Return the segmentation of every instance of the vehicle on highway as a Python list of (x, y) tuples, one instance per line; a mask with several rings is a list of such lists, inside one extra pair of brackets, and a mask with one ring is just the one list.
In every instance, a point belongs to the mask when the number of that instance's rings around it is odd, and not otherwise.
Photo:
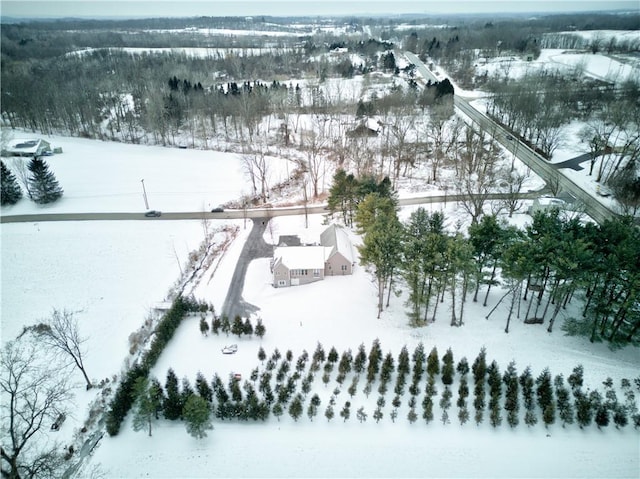
[(237, 344), (231, 344), (233, 345), (226, 346), (221, 350), (223, 354), (234, 354), (237, 352), (238, 348)]
[(514, 137), (510, 135), (506, 135), (506, 139), (510, 141), (513, 141), (514, 139)]
[(145, 213), (145, 217), (160, 217), (162, 213), (160, 211), (154, 210), (150, 210)]
[(602, 197), (609, 197), (612, 195), (612, 191), (606, 186), (602, 185), (597, 185), (596, 190), (596, 194)]
[(211, 210), (212, 213), (220, 213), (224, 212), (224, 209), (221, 207), (216, 207)]

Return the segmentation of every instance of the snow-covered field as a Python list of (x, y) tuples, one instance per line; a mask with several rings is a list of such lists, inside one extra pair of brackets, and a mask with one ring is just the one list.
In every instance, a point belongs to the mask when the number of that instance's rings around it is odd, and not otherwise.
[(536, 60), (528, 62), (521, 58), (511, 56), (494, 58), (488, 62), (478, 64), (476, 70), (479, 75), (486, 72), (491, 76), (518, 78), (542, 69), (551, 70), (559, 70), (563, 72), (569, 72), (578, 68), (582, 69), (585, 75), (602, 80), (619, 81), (629, 78), (637, 78), (640, 73), (640, 66), (637, 60), (633, 62), (623, 62), (618, 59), (603, 53), (591, 54), (560, 49), (542, 49), (540, 55)]
[[(152, 437), (132, 431), (130, 416), (117, 437), (104, 437), (84, 471), (86, 475), (96, 465), (107, 478), (136, 477), (553, 477), (640, 477), (640, 435), (628, 426), (624, 430), (552, 426), (547, 430), (540, 424), (532, 428), (467, 424), (459, 426), (453, 405), (450, 425), (439, 423), (439, 414), (431, 425), (408, 423), (406, 401), (395, 423), (389, 419), (391, 390), (379, 425), (372, 418), (377, 391), (367, 398), (361, 392), (353, 399), (352, 416), (346, 423), (336, 416), (329, 424), (322, 415), (335, 383), (335, 372), (328, 388), (317, 377), (313, 389), (323, 398), (318, 418), (311, 422), (305, 415), (296, 423), (286, 413), (279, 421), (272, 417), (265, 423), (216, 422), (208, 438), (198, 441), (187, 434), (183, 424), (159, 420)], [(563, 336), (559, 326), (549, 335), (544, 327), (513, 321), (509, 335), (504, 333), (504, 306), (486, 320), (487, 308), (468, 302), (463, 328), (448, 327), (448, 307), (442, 304), (437, 322), (418, 329), (408, 327), (401, 294), (391, 299), (391, 307), (376, 320), (375, 287), (370, 274), (357, 264), (354, 276), (334, 277), (303, 287), (275, 289), (270, 285), (268, 258), (251, 263), (242, 297), (258, 307), (267, 330), (264, 340), (200, 335), (197, 317), (187, 318), (151, 373), (163, 381), (169, 367), (192, 381), (199, 370), (210, 380), (215, 371), (223, 378), (236, 371), (246, 378), (259, 363), (256, 352), (262, 345), (269, 355), (274, 349), (313, 352), (318, 342), (341, 351), (380, 339), (383, 352), (397, 354), (405, 343), (411, 350), (422, 340), (427, 351), (436, 345), (441, 355), (451, 346), (456, 360), (465, 355), (471, 362), (483, 345), (502, 370), (514, 359), (520, 372), (529, 364), (535, 376), (548, 366), (553, 374), (568, 375), (577, 363), (585, 367), (585, 386), (602, 390), (602, 381), (610, 376), (618, 387), (621, 379), (638, 377), (640, 357), (636, 348), (611, 351), (605, 345)], [(0, 226), (2, 273), (1, 329), (3, 342), (14, 338), (22, 328), (47, 316), (55, 308), (77, 312), (82, 334), (89, 337), (86, 364), (90, 377), (98, 379), (118, 373), (129, 352), (127, 337), (140, 327), (153, 305), (163, 300), (178, 277), (188, 252), (196, 248), (204, 235), (199, 221), (6, 223)], [(46, 159), (66, 192), (61, 201), (43, 209), (24, 199), (15, 206), (1, 209), (2, 215), (45, 212), (144, 211), (141, 178), (145, 184), (151, 208), (165, 211), (206, 210), (249, 192), (238, 155), (207, 151), (175, 149), (53, 137), (52, 146), (62, 146), (64, 153)], [(220, 307), (248, 230), (242, 230), (214, 271), (207, 272), (193, 294)], [(285, 217), (272, 220), (275, 234), (299, 234), (312, 239), (322, 231), (322, 215), (314, 215), (307, 230), (302, 217)], [(60, 435), (67, 440), (84, 419), (82, 409), (96, 392), (84, 393), (79, 372), (76, 416), (66, 421)], [(336, 414), (348, 397), (349, 375), (336, 402)], [(239, 344), (238, 354), (223, 356), (219, 350), (231, 342)], [(354, 413), (362, 405), (370, 418), (360, 425)], [(575, 145), (556, 152), (559, 159), (571, 158)], [(498, 287), (491, 294), (489, 308), (503, 295)], [(447, 204), (447, 213), (455, 216), (455, 207)], [(527, 217), (516, 215), (515, 222), (524, 223)]]
[[(635, 477), (640, 470), (639, 437), (636, 430), (582, 431), (573, 426), (563, 429), (560, 425), (510, 428), (505, 424), (496, 430), (487, 424), (459, 426), (455, 413), (451, 412), (451, 424), (441, 425), (437, 412), (435, 422), (426, 426), (421, 418), (412, 426), (405, 417), (409, 409), (404, 403), (394, 424), (390, 418), (392, 393), (387, 394), (387, 406), (379, 425), (372, 418), (377, 392), (366, 398), (362, 392), (363, 380), (353, 400), (345, 392), (352, 379), (349, 374), (335, 405), (338, 412), (346, 400), (352, 400), (352, 417), (345, 423), (338, 416), (330, 423), (322, 416), (332, 390), (338, 385), (334, 374), (327, 388), (322, 385), (317, 372), (313, 391), (321, 396), (320, 414), (312, 423), (305, 415), (296, 423), (286, 414), (278, 421), (273, 417), (265, 423), (215, 421), (215, 429), (201, 442), (189, 437), (182, 424), (159, 421), (151, 437), (133, 432), (129, 418), (116, 438), (105, 438), (91, 462), (100, 465), (108, 477), (418, 477)], [(357, 267), (354, 276), (334, 277), (303, 287), (275, 289), (271, 286), (268, 259), (252, 261), (244, 291), (244, 299), (258, 306), (268, 332), (263, 340), (218, 336), (201, 337), (195, 316), (184, 323), (152, 372), (163, 382), (168, 368), (193, 382), (199, 370), (209, 379), (216, 372), (224, 379), (231, 371), (247, 378), (253, 368), (260, 364), (256, 354), (261, 345), (269, 356), (275, 348), (292, 350), (295, 359), (305, 349), (311, 354), (319, 340), (327, 350), (334, 345), (340, 353), (348, 348), (355, 352), (362, 341), (368, 350), (374, 338), (380, 338), (383, 352), (397, 355), (404, 344), (411, 350), (422, 340), (428, 353), (434, 345), (442, 355), (450, 346), (458, 360), (464, 355), (472, 361), (484, 345), (490, 360), (496, 359), (503, 370), (514, 359), (520, 372), (529, 364), (536, 376), (547, 366), (555, 374), (568, 375), (578, 362), (585, 367), (585, 386), (602, 389), (601, 381), (610, 375), (618, 385), (620, 378), (637, 376), (639, 361), (635, 349), (612, 352), (603, 345), (592, 345), (582, 338), (566, 338), (558, 331), (548, 335), (544, 328), (516, 323), (506, 336), (501, 314), (485, 320), (487, 309), (470, 304), (464, 328), (448, 327), (446, 307), (435, 324), (419, 329), (408, 328), (400, 299), (392, 299), (392, 308), (376, 320), (374, 285), (363, 267)], [(276, 235), (300, 232), (309, 239), (323, 230), (321, 215), (313, 215), (307, 231), (301, 218), (277, 218), (274, 227)], [(236, 355), (222, 355), (219, 349), (232, 341), (240, 346)], [(362, 405), (370, 418), (363, 424), (358, 423), (354, 412)], [(215, 291), (201, 290), (205, 299)], [(501, 294), (497, 290), (491, 297), (495, 302)], [(227, 276), (232, 271), (221, 269), (218, 273)]]

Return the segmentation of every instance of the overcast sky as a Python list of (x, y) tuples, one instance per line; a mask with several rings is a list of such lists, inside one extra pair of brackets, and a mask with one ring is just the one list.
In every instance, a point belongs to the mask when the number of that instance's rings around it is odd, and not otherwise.
[(418, 13), (427, 14), (462, 13), (570, 12), (577, 11), (616, 10), (638, 10), (638, 0), (568, 0), (550, 1), (508, 0), (444, 0), (434, 1), (412, 0), (345, 0), (341, 1), (331, 0), (202, 0), (198, 1), (164, 0), (69, 0), (65, 1), (47, 0), (0, 0), (1, 16), (36, 17), (163, 17), (247, 15), (267, 15), (280, 16), (313, 15), (388, 14)]

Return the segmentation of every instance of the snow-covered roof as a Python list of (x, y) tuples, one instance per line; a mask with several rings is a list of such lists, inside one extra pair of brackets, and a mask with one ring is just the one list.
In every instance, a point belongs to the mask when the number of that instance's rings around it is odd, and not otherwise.
[(330, 255), (332, 248), (323, 246), (295, 246), (289, 247), (285, 246), (276, 248), (274, 252), (275, 263), (280, 262), (290, 269), (320, 269), (324, 270), (326, 258)]
[(321, 241), (322, 245), (331, 248), (330, 256), (338, 252), (342, 254), (345, 258), (351, 262), (354, 261), (353, 257), (352, 244), (345, 230), (338, 225), (332, 224), (321, 234)]
[(7, 144), (6, 151), (11, 154), (34, 155), (38, 153), (43, 149), (47, 150), (51, 149), (49, 143), (41, 139), (32, 138), (30, 139), (15, 139), (11, 141)]
[(374, 118), (367, 118), (365, 125), (369, 129), (376, 132), (379, 132), (381, 128), (380, 122)]

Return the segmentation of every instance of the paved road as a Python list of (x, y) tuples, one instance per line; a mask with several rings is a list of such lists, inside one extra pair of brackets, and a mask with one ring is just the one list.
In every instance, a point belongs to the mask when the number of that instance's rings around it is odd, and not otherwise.
[[(247, 218), (251, 219), (293, 215), (301, 215), (305, 214), (305, 209), (305, 207), (261, 208), (242, 210), (228, 210), (222, 213), (182, 212), (163, 213), (160, 217), (145, 217), (143, 213), (60, 213), (42, 214), (8, 215), (0, 216), (0, 223), (40, 222), (57, 221), (125, 221), (129, 220), (142, 221), (181, 220), (222, 219), (242, 219)], [(449, 201), (459, 201), (464, 199), (464, 195), (450, 194), (452, 195), (421, 196), (399, 199), (399, 206), (439, 203)], [(307, 214), (318, 214), (327, 213), (326, 205), (318, 205), (316, 206), (308, 206), (306, 210)], [(487, 199), (491, 200), (500, 199), (506, 199), (511, 195), (500, 193), (489, 194)], [(517, 194), (520, 199), (532, 199), (541, 195), (534, 192)]]
[(237, 315), (243, 317), (247, 317), (259, 309), (255, 306), (246, 302), (242, 297), (242, 293), (244, 285), (247, 269), (251, 261), (258, 258), (270, 258), (273, 254), (273, 246), (268, 244), (264, 241), (263, 236), (269, 221), (269, 217), (262, 217), (260, 218), (253, 218), (253, 227), (245, 243), (235, 268), (229, 288), (222, 309), (222, 313), (232, 320)]
[[(605, 206), (565, 175), (559, 173), (555, 167), (523, 143), (516, 139), (507, 139), (511, 135), (506, 130), (482, 113), (471, 106), (467, 100), (458, 95), (454, 95), (454, 104), (457, 109), (466, 115), (483, 129), (489, 133), (508, 150), (548, 183), (557, 182), (561, 189), (569, 193), (584, 205), (586, 213), (599, 223), (614, 217), (615, 213)], [(415, 64), (419, 73), (425, 78), (434, 81), (440, 81), (424, 64), (416, 55), (410, 52), (405, 52), (408, 59)]]

